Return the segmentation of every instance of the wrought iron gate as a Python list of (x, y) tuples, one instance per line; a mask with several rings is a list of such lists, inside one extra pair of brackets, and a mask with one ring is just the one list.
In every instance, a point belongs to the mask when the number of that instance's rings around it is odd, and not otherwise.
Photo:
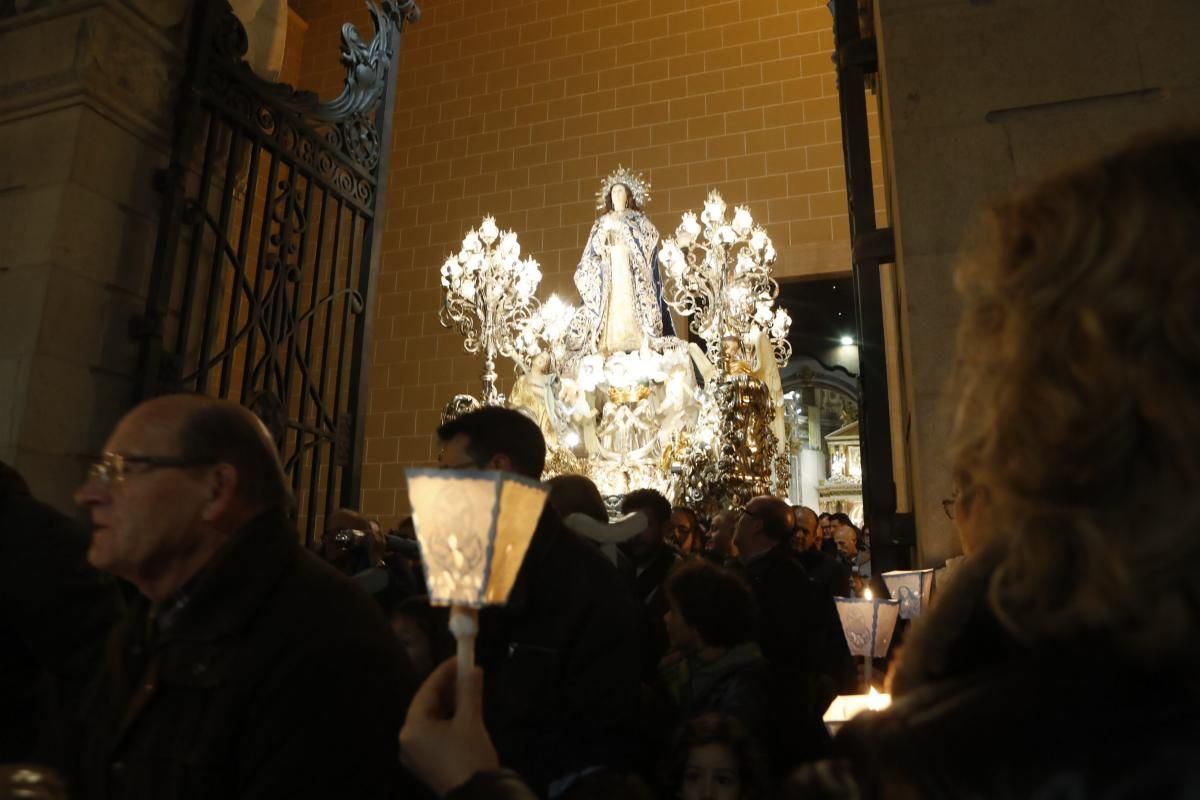
[(138, 399), (171, 391), (194, 391), (233, 399), (259, 413), (275, 439), (296, 492), (300, 526), (309, 542), (322, 517), (339, 505), (357, 506), (367, 397), (366, 382), (384, 206), (390, 128), (402, 25), (420, 14), (413, 0), (384, 0), (382, 7), (367, 3), (377, 32), (367, 43), (351, 24), (342, 28), (342, 60), (348, 73), (341, 94), (331, 102), (258, 78), (244, 61), (248, 36), (226, 0), (201, 0), (195, 5), (189, 57), (181, 89), (170, 165), (157, 176), (164, 197), (146, 313), (137, 332), (143, 340)]

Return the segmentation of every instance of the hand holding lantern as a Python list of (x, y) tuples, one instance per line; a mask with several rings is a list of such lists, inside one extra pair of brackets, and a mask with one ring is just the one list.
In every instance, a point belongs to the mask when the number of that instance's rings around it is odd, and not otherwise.
[(425, 564), (431, 604), (451, 607), (450, 628), (457, 640), (460, 677), (474, 665), (474, 643), (477, 630), (477, 610), (484, 605), (505, 604), (516, 579), (549, 491), (538, 481), (499, 471), (411, 469), (406, 471), (415, 528)]

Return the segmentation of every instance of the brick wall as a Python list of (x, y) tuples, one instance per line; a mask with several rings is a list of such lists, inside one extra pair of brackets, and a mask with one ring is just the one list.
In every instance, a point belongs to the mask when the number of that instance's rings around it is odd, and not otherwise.
[[(683, 211), (699, 208), (709, 187), (718, 187), (729, 204), (747, 203), (777, 244), (780, 278), (841, 272), (849, 269), (847, 218), (830, 15), (822, 0), (422, 0), (423, 18), (404, 33), (375, 331), (363, 483), (363, 510), (389, 521), (406, 511), (402, 468), (436, 458), (435, 430), (444, 401), (458, 392), (478, 393), (483, 360), (463, 352), (461, 338), (438, 324), (440, 265), (485, 213), (518, 233), (524, 251), (540, 261), (544, 275), (539, 295), (578, 301), (571, 278), (594, 216), (594, 195), (602, 177), (621, 164), (643, 172), (654, 188), (645, 212), (665, 235), (674, 230)], [(291, 0), (308, 25), (303, 47), (301, 84), (332, 97), (344, 75), (336, 59), (340, 24), (348, 19), (369, 33), (368, 16), (360, 0)], [(501, 358), (499, 372), (509, 379), (512, 365)]]

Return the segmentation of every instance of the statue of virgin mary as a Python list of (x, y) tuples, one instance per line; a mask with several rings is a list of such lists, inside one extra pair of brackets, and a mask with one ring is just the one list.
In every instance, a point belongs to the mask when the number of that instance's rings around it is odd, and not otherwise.
[(572, 329), (573, 349), (606, 354), (639, 350), (650, 340), (675, 334), (669, 311), (662, 296), (662, 284), (658, 268), (659, 232), (641, 210), (649, 196), (649, 186), (638, 176), (621, 167), (602, 181), (597, 208), (605, 212), (593, 224), (574, 278), (582, 302), (573, 321)]

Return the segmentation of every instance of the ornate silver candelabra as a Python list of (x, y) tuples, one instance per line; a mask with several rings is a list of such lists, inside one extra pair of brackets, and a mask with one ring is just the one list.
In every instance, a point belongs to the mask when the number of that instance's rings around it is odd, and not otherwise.
[(464, 336), (464, 346), (468, 353), (484, 353), (483, 402), (489, 405), (503, 405), (505, 398), (496, 388), (496, 355), (513, 357), (518, 348), (516, 338), (538, 308), (538, 301), (534, 295), (541, 278), (538, 262), (530, 257), (520, 259), (520, 248), (515, 231), (499, 231), (493, 217), (486, 216), (478, 229), (469, 230), (458, 254), (448, 258), (441, 268), (441, 280), (445, 297), (438, 317), (444, 326), (454, 328)]
[(774, 307), (779, 290), (769, 271), (777, 256), (766, 230), (755, 224), (748, 208), (736, 206), (732, 220), (726, 220), (727, 206), (717, 191), (710, 191), (699, 219), (693, 211), (685, 213), (674, 237), (664, 240), (658, 257), (667, 274), (669, 306), (691, 319), (689, 328), (705, 341), (708, 358), (717, 365), (716, 373), (702, 392), (702, 409), (693, 432), (676, 456), (681, 467), (679, 487), (685, 503), (706, 513), (743, 504), (755, 495), (777, 493), (786, 485), (787, 468), (778, 367), (785, 365), (792, 351), (787, 336), (791, 321), (785, 309)]
[[(699, 220), (694, 212), (685, 213), (674, 237), (664, 240), (658, 259), (667, 272), (671, 290), (666, 302), (680, 314), (691, 318), (690, 329), (705, 341), (710, 358), (714, 356), (722, 373), (727, 373), (737, 360), (748, 361), (749, 341), (762, 331), (768, 335), (777, 365), (783, 366), (791, 356), (791, 347), (787, 335), (791, 321), (785, 309), (773, 307), (779, 291), (777, 282), (770, 276), (770, 267), (777, 257), (771, 240), (762, 227), (755, 224), (747, 207), (737, 206), (732, 220), (726, 221), (726, 203), (714, 189), (709, 194)], [(767, 353), (759, 353), (759, 359), (767, 358)]]
[(553, 294), (532, 313), (514, 336), (514, 359), (522, 369), (527, 370), (535, 357), (542, 353), (550, 353), (557, 372), (557, 365), (562, 363), (565, 356), (565, 343), (563, 338), (576, 312), (575, 307), (562, 301), (558, 296)]

